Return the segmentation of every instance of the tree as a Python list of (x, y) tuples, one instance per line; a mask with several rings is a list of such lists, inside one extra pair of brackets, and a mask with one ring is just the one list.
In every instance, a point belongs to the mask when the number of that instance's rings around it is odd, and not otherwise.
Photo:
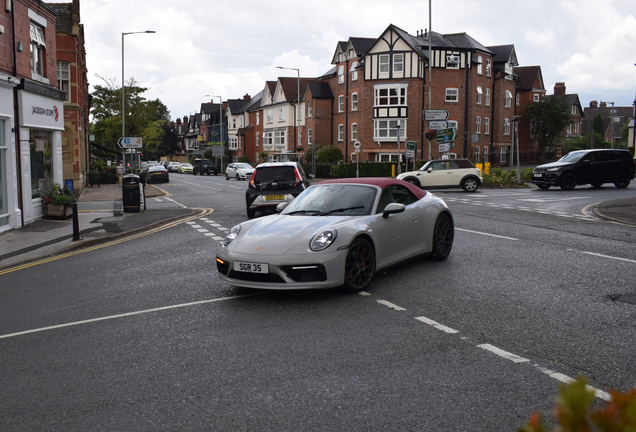
[(332, 163), (340, 161), (343, 159), (343, 152), (339, 147), (331, 145), (323, 146), (316, 150), (316, 162), (328, 163)]
[(603, 121), (601, 116), (597, 115), (594, 119), (592, 126), (592, 128), (595, 134), (599, 134), (602, 136), (604, 136), (605, 129), (603, 125)]
[(530, 126), (530, 134), (532, 139), (538, 141), (541, 155), (543, 155), (548, 146), (556, 145), (562, 136), (564, 129), (573, 122), (570, 118), (570, 105), (563, 98), (556, 96), (550, 96), (539, 102), (531, 102), (526, 108), (524, 112), (523, 117), (529, 120)]
[[(164, 142), (165, 134), (164, 124), (169, 123), (170, 117), (168, 109), (159, 99), (148, 101), (142, 95), (149, 89), (137, 86), (134, 77), (126, 83), (125, 94), (126, 117), (125, 128), (125, 136), (142, 136), (144, 143), (143, 153), (165, 153), (162, 150), (171, 148)], [(91, 125), (91, 130), (97, 140), (103, 142), (105, 146), (114, 149), (118, 140), (121, 136), (122, 117), (121, 112), (122, 105), (121, 96), (121, 88), (117, 84), (116, 79), (111, 79), (100, 76), (106, 85), (96, 85), (92, 97), (92, 109), (91, 113), (94, 121)]]

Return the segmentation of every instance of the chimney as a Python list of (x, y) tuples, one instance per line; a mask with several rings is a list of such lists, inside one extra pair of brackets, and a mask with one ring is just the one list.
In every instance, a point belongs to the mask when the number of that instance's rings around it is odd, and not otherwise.
[(598, 108), (598, 102), (596, 100), (592, 100), (590, 103), (590, 108)]
[(176, 125), (179, 126), (181, 125), (181, 118), (177, 118), (176, 121)]
[(565, 96), (566, 92), (566, 87), (564, 82), (557, 82), (554, 87), (554, 95), (562, 97)]
[(184, 116), (183, 119), (183, 123), (185, 124), (189, 124), (189, 121), (187, 116)]
[(600, 102), (600, 106), (601, 108), (605, 108), (607, 107), (607, 103), (602, 101)]
[(243, 98), (244, 101), (249, 101), (251, 98), (251, 96), (247, 93), (246, 93)]

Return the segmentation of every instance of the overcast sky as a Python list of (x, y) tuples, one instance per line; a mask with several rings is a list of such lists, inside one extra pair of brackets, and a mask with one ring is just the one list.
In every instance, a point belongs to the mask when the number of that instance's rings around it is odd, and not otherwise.
[[(428, 2), (424, 0), (319, 0), (244, 0), (240, 1), (214, 0), (81, 0), (81, 18), (85, 31), (89, 81), (91, 85), (104, 84), (99, 75), (121, 82), (122, 67), (121, 44), (123, 32), (153, 30), (157, 33), (125, 35), (125, 79), (134, 77), (140, 85), (147, 87), (146, 99), (160, 99), (169, 109), (173, 119), (199, 112), (201, 103), (212, 100), (207, 95), (221, 95), (223, 100), (239, 98), (246, 94), (254, 95), (263, 89), (267, 80), (275, 80), (280, 76), (297, 76), (295, 71), (279, 70), (276, 66), (300, 68), (302, 77), (317, 77), (330, 69), (337, 42), (353, 37), (378, 38), (391, 23), (412, 34), (429, 26)], [(432, 29), (440, 33), (467, 33), (485, 46), (514, 44), (520, 66), (541, 66), (547, 94), (552, 94), (555, 82), (565, 82), (567, 94), (577, 93), (584, 108), (593, 100), (613, 102), (618, 106), (632, 106), (635, 98), (636, 66), (636, 7), (633, 0), (432, 0)]]

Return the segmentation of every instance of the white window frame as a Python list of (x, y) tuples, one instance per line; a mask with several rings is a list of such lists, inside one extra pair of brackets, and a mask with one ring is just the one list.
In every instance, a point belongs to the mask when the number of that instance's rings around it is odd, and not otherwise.
[(311, 145), (312, 143), (312, 129), (308, 129), (308, 137), (307, 135), (308, 141), (308, 145)]
[(478, 56), (477, 61), (477, 71), (478, 75), (483, 75), (483, 61), (482, 56)]
[(510, 135), (511, 127), (510, 128), (511, 123), (509, 118), (505, 118), (504, 121), (504, 135)]
[(229, 137), (228, 148), (230, 150), (238, 150), (238, 136), (234, 135), (230, 135)]
[(256, 112), (256, 124), (257, 126), (260, 125), (260, 112)]
[(505, 108), (511, 108), (512, 104), (512, 94), (509, 90), (505, 90)]
[(459, 94), (459, 92), (458, 88), (446, 88), (445, 91), (445, 102), (450, 103), (457, 103), (459, 102), (458, 98)]
[(351, 79), (352, 81), (356, 81), (358, 78), (358, 73), (357, 69), (358, 63), (357, 60), (355, 63), (354, 61), (350, 70), (351, 72)]
[(275, 131), (274, 132), (274, 143), (275, 149), (279, 150), (283, 149), (282, 150), (286, 149), (286, 130), (277, 130)]
[(490, 134), (490, 130), (489, 117), (485, 117), (484, 120), (484, 133), (485, 135), (489, 135)]
[(491, 77), (492, 67), (492, 61), (491, 59), (487, 59), (486, 66), (486, 75), (487, 77)]
[(395, 127), (399, 121), (400, 125), (400, 142), (407, 136), (406, 131), (406, 119), (378, 119), (374, 121), (374, 140), (378, 141), (397, 142), (397, 131)]
[(62, 61), (57, 61), (57, 72), (58, 88), (61, 90), (66, 92), (66, 102), (71, 102), (71, 90), (70, 79), (71, 63)]
[(404, 55), (403, 53), (393, 54), (393, 72), (396, 73), (403, 73), (404, 71)]
[(278, 112), (279, 110), (278, 121), (281, 122), (285, 122), (286, 120), (286, 107), (284, 106), (280, 106)]
[(266, 123), (273, 123), (273, 109), (267, 109), (266, 115), (267, 113), (267, 118)]
[(258, 134), (256, 134), (255, 139), (255, 146), (257, 147), (261, 146), (259, 145), (260, 143), (260, 135)]
[(351, 98), (351, 111), (357, 111), (358, 103), (357, 93), (352, 93)]
[(46, 47), (43, 27), (36, 23), (32, 22), (30, 24), (30, 62), (32, 74), (44, 78), (44, 63), (46, 60)]
[(533, 102), (539, 102), (540, 100), (540, 95), (538, 94), (534, 94), (533, 97)]
[(342, 65), (338, 67), (338, 82), (340, 83), (344, 83), (344, 65), (343, 67)]
[(519, 93), (516, 93), (515, 96), (515, 102), (516, 106), (519, 106), (520, 102), (520, 97)]
[(374, 86), (374, 107), (399, 106), (407, 105), (407, 85), (401, 84), (393, 84), (389, 85), (384, 85)]
[(379, 70), (378, 68), (379, 73), (389, 73), (390, 57), (388, 54), (383, 54), (378, 56)]
[(477, 86), (477, 93), (476, 104), (481, 105), (482, 103), (482, 92), (483, 94), (482, 88), (481, 86)]
[(491, 104), (491, 93), (490, 88), (486, 88), (485, 95), (485, 106), (490, 106)]
[[(460, 65), (461, 59), (459, 55), (450, 54), (446, 56), (446, 69), (460, 69)], [(448, 61), (449, 57), (458, 57), (459, 59), (459, 61), (455, 62), (454, 61), (452, 62)]]
[(396, 153), (376, 153), (375, 157), (375, 161), (378, 162), (398, 162), (399, 155)]
[(502, 163), (506, 163), (507, 161), (508, 147), (504, 146), (503, 146), (501, 147), (500, 148), (500, 155), (499, 162)]
[(478, 116), (476, 118), (476, 126), (475, 133), (477, 134), (481, 134), (481, 118), (482, 117)]
[(345, 103), (344, 100), (344, 95), (339, 95), (338, 98), (338, 112), (340, 113), (344, 112)]
[(344, 141), (344, 126), (343, 124), (339, 124), (338, 127), (338, 142), (340, 142)]
[(352, 141), (357, 140), (357, 123), (352, 123), (351, 126), (351, 139)]
[(307, 117), (312, 117), (312, 101), (310, 100), (308, 101), (307, 102)]

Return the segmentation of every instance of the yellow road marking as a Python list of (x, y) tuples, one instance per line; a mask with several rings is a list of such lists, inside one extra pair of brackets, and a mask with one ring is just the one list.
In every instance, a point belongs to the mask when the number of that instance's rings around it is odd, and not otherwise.
[(213, 209), (201, 208), (192, 208), (197, 211), (201, 210), (202, 212), (149, 230), (111, 241), (98, 245), (81, 249), (76, 251), (61, 254), (24, 264), (2, 270), (0, 270), (0, 275), (1, 275), (28, 268), (65, 258), (80, 254), (111, 246), (161, 231), (198, 218), (207, 216), (213, 212)]

